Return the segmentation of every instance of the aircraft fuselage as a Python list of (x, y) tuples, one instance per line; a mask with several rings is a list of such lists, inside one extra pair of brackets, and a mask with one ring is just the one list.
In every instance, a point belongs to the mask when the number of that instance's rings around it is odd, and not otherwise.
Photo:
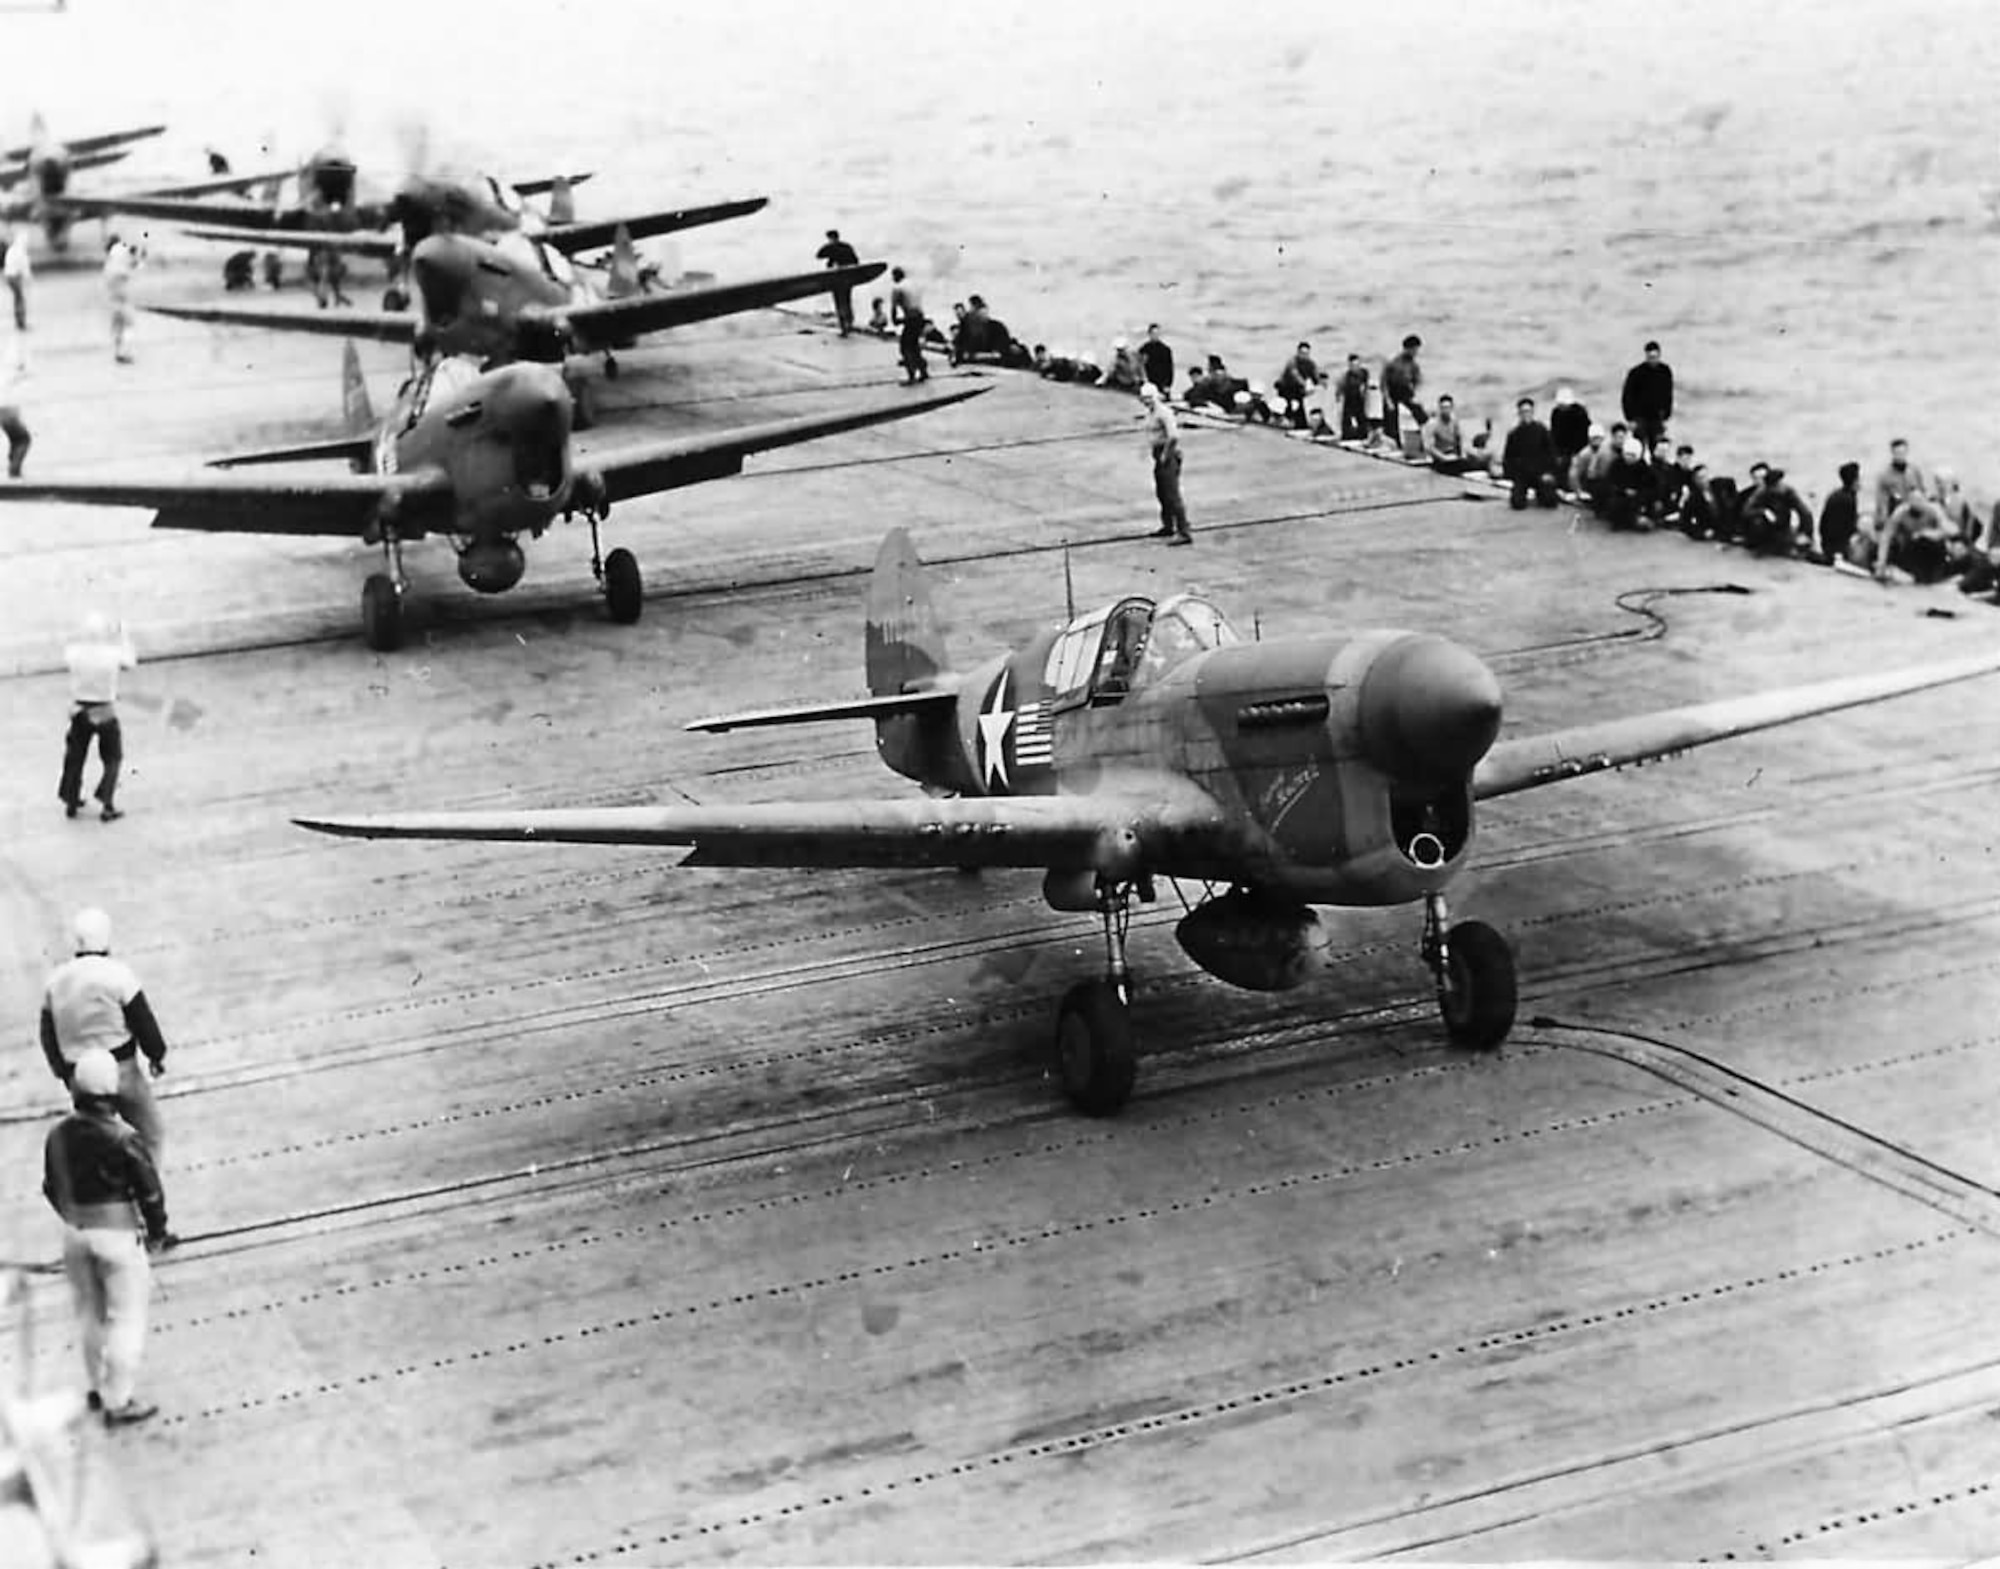
[(884, 722), (905, 729), (881, 748), (893, 766), (963, 795), (1084, 794), (1152, 779), (1190, 781), (1238, 827), (1223, 845), (1210, 836), (1150, 859), (1163, 875), (1247, 885), (1309, 903), (1393, 906), (1444, 887), (1463, 863), (1473, 839), (1470, 774), (1498, 731), (1499, 684), (1477, 657), (1440, 637), (1395, 631), (1236, 643), (1192, 654), (1152, 676), (1143, 667), (1116, 671), (1109, 638), (1077, 665), (1062, 646), (1068, 632), (1054, 631), (966, 673), (950, 728), (916, 740), (909, 717)]

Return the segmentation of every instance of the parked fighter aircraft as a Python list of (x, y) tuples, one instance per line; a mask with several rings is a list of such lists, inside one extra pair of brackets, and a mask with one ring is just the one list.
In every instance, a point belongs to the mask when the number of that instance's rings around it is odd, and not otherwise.
[(962, 388), (931, 397), (887, 400), (712, 432), (652, 438), (579, 457), (571, 447), (571, 401), (557, 368), (522, 363), (481, 372), (464, 360), (434, 359), (406, 382), (389, 417), (370, 432), (353, 430), (368, 419), (366, 396), (351, 346), (348, 355), (349, 434), (326, 441), (232, 456), (212, 469), (316, 459), (347, 460), (355, 473), (270, 478), (214, 471), (156, 479), (92, 478), (13, 480), (0, 487), (0, 502), (41, 500), (159, 509), (153, 526), (219, 532), (357, 537), (382, 547), (386, 569), (367, 578), (362, 594), (362, 626), (370, 648), (387, 651), (401, 643), (402, 543), (440, 532), (452, 540), (462, 581), (480, 593), (502, 593), (518, 583), (526, 563), (517, 535), (538, 538), (554, 520), (582, 514), (590, 524), (593, 568), (613, 621), (637, 621), (644, 601), (639, 565), (628, 549), (599, 554), (599, 524), (614, 502), (739, 473), (746, 455), (918, 414), (976, 396), (984, 387)]
[(617, 376), (616, 350), (631, 346), (640, 335), (866, 283), (885, 271), (880, 261), (687, 290), (651, 290), (642, 286), (628, 236), (620, 229), (602, 295), (546, 237), (517, 232), (491, 240), (458, 234), (434, 234), (417, 243), (409, 269), (420, 308), (418, 312), (347, 309), (303, 311), (227, 305), (167, 305), (148, 307), (162, 314), (211, 323), (378, 339), (491, 361), (518, 359), (560, 362), (572, 355), (603, 355), (607, 375)]
[(52, 137), (39, 113), (31, 119), (29, 143), (0, 150), (0, 192), (26, 185), (26, 194), (0, 203), (0, 216), (10, 223), (33, 222), (42, 225), (52, 249), (63, 248), (71, 222), (81, 214), (68, 188), (71, 175), (80, 170), (105, 166), (129, 156), (130, 144), (161, 134), (166, 126), (145, 126), (62, 142)]
[(754, 805), (419, 813), (297, 819), (303, 827), (348, 836), (692, 846), (682, 865), (791, 867), (1000, 866), (1043, 869), (1050, 906), (1100, 916), (1107, 952), (1105, 978), (1075, 984), (1061, 1001), (1055, 1035), (1057, 1068), (1071, 1101), (1094, 1116), (1117, 1111), (1135, 1081), (1125, 940), (1134, 901), (1151, 902), (1158, 877), (1218, 884), (1177, 926), (1178, 941), (1201, 968), (1240, 988), (1288, 990), (1324, 967), (1328, 941), (1311, 906), (1424, 904), (1421, 957), (1433, 976), (1447, 1036), (1469, 1048), (1497, 1047), (1514, 1023), (1517, 975), (1508, 943), (1476, 919), (1447, 928), (1446, 889), (1470, 856), (1476, 802), (2000, 669), (2000, 654), (1702, 704), (1499, 742), (1501, 688), (1474, 654), (1438, 636), (1387, 630), (1243, 642), (1217, 607), (1197, 595), (1121, 599), (960, 673), (952, 672), (921, 566), (900, 530), (882, 544), (867, 597), (866, 668), (871, 697), (812, 708), (747, 712), (696, 722), (695, 730), (856, 718), (873, 720), (882, 759), (932, 792), (924, 798)]

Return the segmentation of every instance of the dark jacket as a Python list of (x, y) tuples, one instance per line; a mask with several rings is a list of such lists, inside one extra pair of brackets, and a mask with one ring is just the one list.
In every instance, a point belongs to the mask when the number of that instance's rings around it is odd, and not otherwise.
[(1165, 392), (1172, 391), (1174, 371), (1174, 357), (1171, 349), (1164, 341), (1148, 340), (1140, 344), (1138, 353), (1146, 381)]
[(1586, 408), (1579, 403), (1559, 404), (1553, 407), (1549, 421), (1549, 429), (1557, 452), (1565, 459), (1587, 446), (1589, 437), (1590, 417)]
[(1384, 395), (1400, 403), (1411, 404), (1421, 383), (1421, 369), (1414, 355), (1405, 349), (1386, 364), (1383, 376)]
[(1818, 535), (1821, 547), (1830, 554), (1841, 555), (1845, 553), (1858, 529), (1858, 493), (1843, 484), (1826, 498), (1819, 518)]
[(1548, 428), (1535, 418), (1513, 426), (1508, 433), (1503, 450), (1502, 467), (1504, 476), (1511, 482), (1533, 484), (1555, 478), (1558, 466), (1555, 448)]
[(1623, 387), (1621, 405), (1626, 421), (1660, 423), (1670, 419), (1673, 411), (1673, 371), (1666, 363), (1641, 361), (1629, 371)]
[(162, 1240), (169, 1230), (160, 1178), (141, 1138), (119, 1119), (108, 1103), (91, 1101), (67, 1116), (49, 1133), (45, 1143), (43, 1194), (50, 1204), (69, 1224), (102, 1224), (120, 1209), (136, 1205), (150, 1240)]

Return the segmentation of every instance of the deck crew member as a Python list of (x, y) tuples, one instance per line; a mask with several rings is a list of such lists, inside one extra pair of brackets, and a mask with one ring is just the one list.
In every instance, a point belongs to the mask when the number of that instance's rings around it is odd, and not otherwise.
[(1661, 344), (1650, 340), (1643, 347), (1643, 359), (1628, 371), (1621, 394), (1621, 408), (1633, 431), (1649, 449), (1665, 435), (1673, 413), (1674, 379), (1671, 367), (1662, 360)]
[(1182, 460), (1176, 418), (1158, 388), (1147, 381), (1141, 385), (1140, 392), (1153, 467), (1156, 496), (1160, 506), (1161, 526), (1153, 537), (1166, 539), (1170, 546), (1191, 545), (1192, 540), (1180, 486)]
[(26, 455), (32, 444), (32, 436), (22, 417), (19, 404), (12, 401), (0, 401), (0, 432), (6, 435), (8, 446), (7, 469), (9, 478), (21, 478)]
[(125, 630), (95, 611), (86, 618), (81, 636), (65, 648), (72, 706), (58, 791), (68, 816), (74, 819), (81, 807), (82, 777), (93, 737), (97, 742), (101, 772), (96, 793), (103, 822), (115, 821), (124, 814), (114, 803), (122, 762), (122, 733), (116, 710), (119, 671), (136, 666), (136, 656)]
[(127, 336), (131, 320), (130, 290), (132, 276), (138, 265), (138, 257), (119, 235), (113, 234), (109, 240), (102, 270), (103, 283), (108, 307), (115, 361), (132, 364), (132, 356), (127, 346)]
[(915, 284), (909, 281), (901, 266), (892, 269), (890, 316), (892, 323), (900, 323), (899, 357), (907, 383), (929, 379), (923, 347), (924, 330), (926, 325), (921, 292)]
[[(853, 247), (842, 239), (837, 229), (828, 229), (826, 233), (826, 241), (815, 253), (817, 259), (822, 259), (829, 270), (857, 265), (860, 259)], [(847, 336), (854, 328), (854, 318), (851, 286), (840, 286), (832, 290), (840, 336)]]
[(46, 1137), (43, 1194), (64, 1222), (63, 1259), (79, 1327), (91, 1409), (101, 1409), (108, 1427), (147, 1421), (159, 1408), (137, 1398), (136, 1385), (145, 1337), (150, 1279), (148, 1251), (164, 1252), (178, 1243), (170, 1230), (159, 1176), (143, 1140), (120, 1121), (116, 1110), (119, 1069), (105, 1052), (93, 1049), (77, 1058), (69, 1080), (74, 1108)]
[(47, 982), (40, 1018), (40, 1041), (52, 1072), (66, 1083), (73, 1083), (77, 1063), (90, 1052), (103, 1051), (115, 1064), (116, 1082), (110, 1091), (120, 1115), (138, 1133), (154, 1163), (162, 1159), (164, 1129), (147, 1077), (163, 1075), (167, 1045), (137, 976), (129, 966), (111, 956), (112, 923), (102, 909), (85, 908), (72, 921), (74, 957), (54, 969)]
[(1137, 350), (1144, 378), (1164, 394), (1172, 391), (1175, 362), (1172, 348), (1161, 338), (1159, 323), (1150, 323), (1147, 329), (1146, 337)]

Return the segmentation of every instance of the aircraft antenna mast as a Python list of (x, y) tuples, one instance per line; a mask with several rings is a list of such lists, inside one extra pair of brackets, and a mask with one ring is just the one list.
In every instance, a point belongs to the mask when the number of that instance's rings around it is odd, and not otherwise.
[(1075, 621), (1076, 609), (1070, 551), (1070, 541), (1066, 538), (1063, 545), (1063, 558), (1066, 601), (1066, 620)]

